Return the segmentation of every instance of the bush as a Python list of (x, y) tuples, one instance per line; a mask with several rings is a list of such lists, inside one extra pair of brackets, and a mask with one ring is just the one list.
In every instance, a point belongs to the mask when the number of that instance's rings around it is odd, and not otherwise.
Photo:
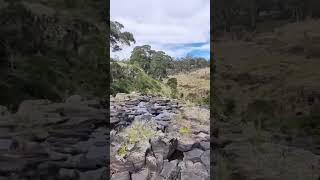
[(168, 78), (167, 84), (170, 88), (176, 90), (177, 88), (178, 82), (177, 84), (177, 79), (175, 78), (170, 78), (169, 80)]
[(316, 113), (314, 112), (304, 117), (298, 122), (300, 122), (299, 125), (301, 129), (302, 129), (304, 133), (311, 134), (316, 134), (320, 135), (320, 113)]

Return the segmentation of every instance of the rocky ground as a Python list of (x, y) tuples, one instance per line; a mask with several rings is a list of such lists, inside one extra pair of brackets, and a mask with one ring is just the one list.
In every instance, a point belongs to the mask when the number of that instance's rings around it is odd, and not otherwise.
[(222, 147), (220, 145), (217, 161), (218, 179), (231, 180), (236, 180), (240, 179), (249, 180), (255, 180), (259, 179), (268, 180), (319, 180), (320, 176), (320, 154), (316, 151), (314, 151), (305, 146), (308, 142), (304, 140), (301, 142), (305, 145), (301, 146), (295, 139), (288, 139), (285, 135), (275, 134), (265, 131), (258, 131), (249, 125), (244, 126), (239, 123), (224, 121), (219, 121), (219, 141), (224, 142)]
[(111, 123), (112, 127), (111, 136), (111, 150), (110, 154), (111, 160), (111, 172), (113, 180), (126, 180), (168, 179), (195, 180), (210, 179), (209, 166), (210, 168), (210, 141), (209, 110), (199, 107), (191, 107), (176, 101), (160, 97), (142, 96), (135, 94), (130, 95), (118, 94), (115, 98), (111, 98)]
[(5, 107), (1, 107), (0, 126), (0, 179), (3, 180), (63, 180), (83, 180), (106, 179), (106, 158), (108, 147), (108, 130), (106, 126), (107, 118), (107, 110), (103, 108), (98, 100), (84, 100), (79, 96), (74, 95), (62, 103), (55, 103), (44, 100), (28, 100), (21, 103), (16, 113), (12, 114), (7, 111)]
[(110, 112), (110, 127), (108, 127), (108, 109), (97, 99), (87, 100), (77, 95), (72, 96), (62, 103), (51, 102), (47, 100), (27, 100), (22, 102), (16, 113), (10, 113), (6, 107), (0, 106), (0, 180), (102, 180), (107, 179), (107, 161), (110, 157), (112, 179), (142, 180), (147, 179), (193, 179), (209, 179), (210, 152), (209, 129), (209, 109), (183, 104), (177, 101), (155, 96), (144, 96), (137, 94), (119, 94), (115, 97), (111, 97)]

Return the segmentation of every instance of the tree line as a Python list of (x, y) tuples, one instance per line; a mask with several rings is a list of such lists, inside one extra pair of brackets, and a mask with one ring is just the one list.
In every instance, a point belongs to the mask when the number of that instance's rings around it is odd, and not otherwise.
[(282, 20), (297, 21), (301, 21), (307, 18), (320, 18), (320, 0), (216, 0), (213, 5), (214, 7), (213, 12), (213, 16), (215, 24), (214, 30), (218, 34), (220, 32), (224, 32), (239, 31), (239, 26), (244, 29), (250, 31), (255, 31), (259, 22), (267, 20)]
[[(200, 68), (209, 67), (209, 61), (204, 58), (199, 57), (195, 57), (189, 56), (181, 58), (174, 58), (162, 51), (157, 51), (153, 49), (150, 45), (144, 45), (140, 46), (135, 46), (128, 61), (129, 63), (138, 65), (140, 67), (148, 74), (155, 79), (160, 80), (167, 77), (169, 74), (173, 74), (181, 72), (186, 72), (198, 69)], [(123, 25), (116, 21), (111, 21), (111, 29), (110, 40), (111, 46), (113, 51), (121, 51), (121, 45), (130, 45), (136, 42), (132, 34), (128, 32), (122, 32)]]

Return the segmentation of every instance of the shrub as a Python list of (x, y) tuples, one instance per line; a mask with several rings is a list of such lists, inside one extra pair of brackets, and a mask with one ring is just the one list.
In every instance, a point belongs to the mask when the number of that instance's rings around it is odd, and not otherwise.
[(186, 135), (189, 131), (190, 130), (186, 127), (182, 127), (179, 129), (179, 133), (182, 135)]
[(168, 78), (167, 85), (172, 89), (177, 89), (177, 84), (178, 86), (177, 79), (175, 78), (170, 78), (169, 80)]

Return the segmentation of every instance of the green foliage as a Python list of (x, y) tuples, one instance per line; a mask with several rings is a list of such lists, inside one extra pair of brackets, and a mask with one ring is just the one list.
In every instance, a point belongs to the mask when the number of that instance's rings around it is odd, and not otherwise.
[(172, 58), (161, 51), (158, 51), (152, 50), (150, 45), (144, 45), (142, 46), (136, 46), (133, 50), (130, 58), (130, 62), (139, 66), (148, 74), (152, 76), (154, 78), (160, 80), (163, 78), (167, 77), (167, 69), (170, 68), (171, 62), (172, 62)]
[(179, 129), (179, 132), (181, 135), (185, 135), (189, 133), (189, 129), (186, 127), (182, 127)]
[(120, 45), (126, 45), (130, 46), (132, 44), (130, 43), (135, 43), (135, 40), (132, 34), (133, 33), (128, 32), (124, 32), (120, 31), (125, 27), (122, 24), (116, 21), (111, 21), (110, 24), (110, 44), (113, 51), (120, 51), (121, 49)]
[[(3, 24), (0, 33), (0, 66), (0, 94), (1, 104), (9, 107), (14, 110), (22, 100), (29, 99), (48, 99), (54, 101), (61, 100), (70, 95), (75, 93), (86, 96), (104, 96), (107, 94), (109, 77), (108, 71), (109, 67), (108, 59), (109, 55), (106, 45), (105, 36), (105, 31), (99, 29), (100, 24), (105, 22), (95, 16), (89, 21), (79, 18), (78, 13), (81, 12), (80, 3), (86, 3), (89, 10), (96, 6), (96, 3), (81, 0), (76, 2), (72, 0), (55, 2), (50, 0), (42, 3), (41, 4), (29, 1), (25, 3), (18, 1), (14, 3), (10, 1), (10, 7), (1, 11), (1, 17), (11, 17), (7, 24)], [(68, 9), (68, 17), (63, 13), (58, 12), (58, 7), (64, 10)], [(51, 31), (53, 26), (59, 28), (59, 31)], [(55, 22), (47, 21), (48, 18), (55, 19)], [(96, 10), (91, 13), (96, 15)]]
[(152, 60), (152, 53), (154, 53), (154, 50), (151, 50), (151, 46), (149, 45), (145, 45), (141, 46), (137, 46), (134, 48), (130, 57), (130, 62), (133, 64), (135, 64), (141, 67), (147, 74), (150, 69), (150, 64)]
[(257, 99), (248, 105), (248, 107), (246, 113), (243, 114), (244, 120), (245, 121), (250, 121), (254, 122), (254, 123), (257, 128), (261, 128), (264, 129), (272, 125), (272, 121), (274, 116), (275, 106), (275, 104), (269, 101), (261, 99)]
[(141, 68), (136, 65), (128, 63), (120, 62), (111, 62), (111, 74), (112, 78), (111, 87), (111, 93), (114, 94), (121, 92), (122, 93), (128, 93), (134, 91), (136, 91), (148, 94), (150, 93), (162, 95), (166, 96), (170, 96), (170, 88), (168, 87), (164, 84), (157, 80), (153, 78), (149, 75), (144, 72)]
[(210, 63), (210, 61), (200, 57), (196, 57), (188, 56), (183, 58), (177, 59), (171, 62), (172, 66), (168, 71), (168, 74), (173, 74), (182, 73), (180, 72), (188, 73), (195, 70), (203, 68), (209, 67)]
[(119, 148), (117, 152), (120, 157), (124, 157), (126, 154), (128, 150), (128, 145), (126, 144), (122, 144), (120, 148)]
[(206, 96), (208, 97), (203, 97), (197, 100), (196, 103), (202, 105), (210, 105), (210, 96)]
[(217, 179), (222, 180), (232, 180), (232, 168), (230, 167), (231, 165), (227, 158), (225, 158), (221, 155), (223, 154), (218, 154), (217, 157), (217, 176), (216, 174)]
[[(176, 98), (178, 93), (177, 87), (178, 83), (176, 78), (169, 78), (167, 82), (167, 84), (171, 89), (171, 93), (172, 91), (171, 96), (175, 98)], [(181, 97), (181, 94), (180, 95)]]
[(280, 130), (284, 133), (294, 135), (316, 135), (320, 135), (320, 120), (319, 122), (320, 117), (320, 113), (316, 112), (311, 112), (311, 113), (298, 118), (285, 120), (286, 121), (282, 121)]
[(134, 121), (129, 127), (125, 129), (125, 131), (127, 135), (125, 141), (118, 150), (117, 152), (119, 156), (124, 157), (127, 153), (129, 149), (129, 145), (133, 145), (140, 141), (144, 141), (149, 139), (150, 138), (155, 135), (156, 132), (150, 127), (150, 124), (146, 124), (136, 121)]
[(313, 112), (313, 113), (302, 118), (299, 122), (300, 122), (299, 124), (302, 130), (307, 133), (310, 134), (315, 134), (320, 135), (320, 113)]
[[(263, 22), (267, 22), (284, 21), (300, 21), (305, 19), (308, 17), (320, 17), (320, 13), (319, 8), (320, 4), (318, 0), (272, 0), (268, 1), (264, 0), (226, 0), (222, 1), (216, 1), (213, 11), (215, 12), (214, 17), (216, 23), (215, 27), (216, 34), (221, 35), (225, 32), (230, 32), (237, 33), (247, 31), (254, 31), (258, 29), (258, 23)], [(264, 25), (263, 30), (270, 27)]]
[(128, 142), (131, 144), (133, 144), (137, 142), (142, 140), (146, 140), (153, 136), (155, 133), (156, 132), (147, 125), (139, 122), (134, 122), (127, 130), (128, 138)]
[(225, 99), (225, 110), (226, 114), (230, 114), (234, 113), (236, 105), (235, 107), (235, 100), (230, 98), (226, 98), (228, 99)]
[(173, 89), (177, 89), (177, 84), (178, 86), (177, 79), (175, 78), (169, 78), (167, 82), (167, 85), (171, 88)]

